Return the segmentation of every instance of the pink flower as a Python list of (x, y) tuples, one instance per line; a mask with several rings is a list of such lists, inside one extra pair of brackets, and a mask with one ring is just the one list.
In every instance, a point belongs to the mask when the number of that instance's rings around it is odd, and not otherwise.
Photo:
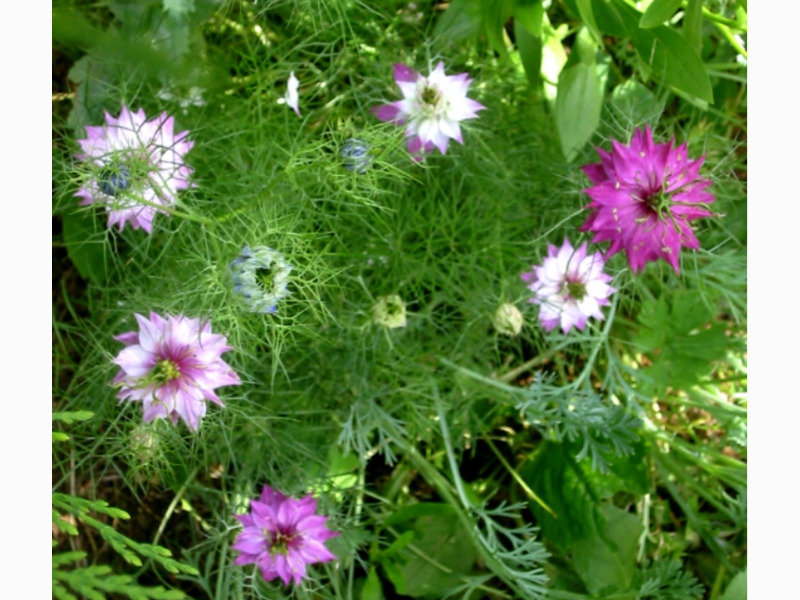
[(83, 198), (81, 205), (96, 203), (104, 204), (109, 216), (108, 227), (118, 223), (120, 231), (128, 221), (134, 229), (143, 228), (147, 233), (151, 232), (153, 218), (157, 212), (168, 214), (158, 207), (176, 205), (176, 191), (190, 187), (189, 178), (193, 169), (184, 164), (184, 158), (195, 142), (187, 141), (188, 131), (173, 134), (174, 119), (165, 113), (148, 122), (142, 109), (134, 114), (124, 105), (118, 119), (105, 113), (106, 125), (86, 127), (87, 139), (77, 140), (83, 152), (77, 157), (90, 165), (90, 175), (75, 195)]
[(479, 103), (466, 97), (471, 80), (466, 73), (450, 76), (445, 75), (443, 62), (440, 62), (427, 78), (400, 63), (394, 65), (394, 74), (395, 80), (403, 95), (404, 99), (370, 109), (378, 119), (406, 126), (406, 134), (409, 152), (419, 160), (422, 153), (432, 151), (435, 146), (445, 155), (450, 139), (454, 139), (463, 144), (462, 134), (459, 125), (460, 121), (477, 117), (477, 112), (486, 108)]
[(540, 266), (533, 266), (533, 271), (521, 274), (521, 278), (529, 284), (528, 288), (536, 294), (528, 301), (541, 305), (539, 318), (546, 331), (550, 331), (560, 324), (563, 332), (567, 333), (573, 326), (580, 330), (584, 329), (589, 317), (604, 320), (600, 307), (609, 304), (608, 297), (617, 290), (607, 284), (612, 278), (603, 272), (605, 262), (599, 253), (587, 254), (587, 245), (585, 241), (576, 251), (566, 238), (561, 248), (548, 244), (548, 255)]
[(699, 248), (699, 243), (688, 223), (693, 220), (713, 215), (704, 205), (714, 202), (714, 196), (705, 190), (712, 182), (707, 179), (698, 178), (698, 174), (705, 157), (694, 160), (688, 160), (686, 143), (673, 149), (674, 139), (665, 144), (654, 144), (651, 129), (647, 125), (644, 130), (637, 129), (628, 147), (612, 140), (612, 153), (596, 148), (602, 162), (586, 165), (582, 168), (594, 186), (584, 190), (593, 201), (586, 207), (592, 212), (579, 230), (595, 232), (592, 243), (611, 241), (608, 257), (624, 249), (633, 272), (639, 272), (647, 262), (664, 258), (679, 274), (679, 253), (682, 246), (694, 249)]
[(327, 562), (336, 558), (324, 545), (325, 541), (340, 534), (326, 528), (327, 517), (316, 515), (316, 501), (310, 494), (300, 499), (288, 498), (280, 492), (265, 485), (259, 499), (250, 501), (251, 514), (235, 515), (244, 528), (238, 535), (231, 549), (241, 552), (233, 563), (237, 565), (257, 564), (265, 580), (270, 581), (279, 576), (287, 587), (292, 579), (298, 585), (306, 576), (306, 566), (318, 562)]
[(220, 357), (223, 353), (232, 349), (225, 336), (211, 333), (210, 323), (182, 316), (163, 318), (152, 311), (149, 319), (135, 314), (140, 330), (120, 334), (114, 338), (126, 345), (113, 361), (122, 368), (113, 381), (121, 387), (117, 397), (121, 400), (143, 401), (143, 422), (168, 417), (176, 425), (179, 417), (195, 432), (207, 410), (206, 400), (225, 406), (213, 390), (218, 387), (241, 384), (239, 377)]

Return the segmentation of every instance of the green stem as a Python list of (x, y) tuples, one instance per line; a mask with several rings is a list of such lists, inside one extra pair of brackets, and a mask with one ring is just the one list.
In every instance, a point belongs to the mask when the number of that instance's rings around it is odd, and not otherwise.
[(189, 475), (178, 491), (168, 507), (153, 539), (152, 545), (158, 545), (158, 542), (165, 528), (167, 523), (187, 489), (189, 484), (193, 481), (200, 467), (196, 467)]

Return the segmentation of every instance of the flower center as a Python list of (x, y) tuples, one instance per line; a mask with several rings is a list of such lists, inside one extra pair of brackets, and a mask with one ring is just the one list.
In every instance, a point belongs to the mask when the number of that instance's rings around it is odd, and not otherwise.
[(114, 167), (107, 167), (101, 170), (99, 176), (99, 186), (101, 191), (105, 194), (113, 197), (119, 192), (129, 188), (131, 175), (130, 170), (125, 164)]
[(174, 362), (168, 359), (163, 359), (157, 363), (153, 371), (154, 379), (159, 382), (164, 383), (171, 381), (180, 377), (181, 375), (179, 368)]
[(275, 269), (271, 267), (260, 267), (255, 270), (255, 281), (264, 292), (272, 292), (275, 285)]
[(584, 283), (578, 281), (574, 282), (570, 282), (566, 282), (564, 287), (567, 294), (572, 298), (580, 302), (586, 295), (586, 287)]
[(141, 183), (147, 180), (153, 167), (147, 153), (143, 151), (130, 150), (117, 152), (106, 158), (104, 165), (97, 174), (98, 186), (102, 193), (113, 198), (132, 188), (138, 188)]
[[(273, 536), (270, 543), (270, 551), (272, 555), (281, 554), (286, 555), (288, 552), (290, 543), (297, 537), (295, 532), (288, 532), (276, 531)], [(268, 538), (268, 532), (265, 532)]]
[(439, 91), (434, 87), (430, 86), (426, 86), (423, 90), (421, 95), (421, 99), (423, 103), (430, 107), (435, 107), (435, 106), (439, 99), (440, 95)]

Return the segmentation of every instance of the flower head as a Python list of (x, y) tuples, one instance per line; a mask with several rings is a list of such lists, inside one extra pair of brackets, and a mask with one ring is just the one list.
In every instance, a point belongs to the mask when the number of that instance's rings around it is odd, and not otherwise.
[(591, 213), (580, 229), (594, 232), (593, 243), (611, 241), (608, 257), (624, 249), (633, 272), (639, 272), (647, 262), (663, 258), (679, 273), (679, 253), (682, 246), (694, 249), (699, 248), (699, 243), (688, 222), (713, 214), (704, 206), (714, 201), (714, 196), (705, 190), (712, 182), (707, 179), (698, 178), (698, 174), (705, 157), (694, 160), (688, 159), (686, 143), (673, 149), (674, 139), (665, 144), (654, 144), (651, 129), (647, 125), (644, 130), (636, 129), (629, 147), (613, 140), (611, 153), (597, 148), (602, 162), (586, 165), (582, 169), (594, 185), (585, 191), (593, 201), (587, 206)]
[(492, 321), (496, 331), (501, 334), (507, 335), (512, 337), (517, 335), (521, 332), (524, 321), (523, 315), (515, 305), (508, 303), (503, 303), (496, 311), (492, 317)]
[(83, 198), (81, 205), (96, 203), (104, 204), (109, 215), (108, 226), (118, 224), (120, 231), (128, 221), (134, 229), (141, 228), (150, 233), (152, 229), (152, 222), (157, 212), (168, 214), (158, 207), (175, 205), (177, 191), (190, 187), (189, 178), (193, 170), (184, 163), (184, 157), (195, 143), (187, 139), (189, 132), (173, 133), (174, 119), (165, 112), (148, 122), (142, 109), (134, 114), (124, 105), (119, 117), (115, 118), (105, 113), (106, 125), (86, 127), (87, 139), (77, 140), (83, 152), (77, 157), (91, 166), (90, 175), (75, 195)]
[(287, 84), (287, 90), (283, 99), (286, 104), (293, 109), (299, 118), (301, 115), (299, 108), (299, 81), (296, 77), (293, 71), (290, 74)]
[(417, 158), (423, 153), (432, 151), (435, 146), (445, 155), (450, 139), (454, 139), (463, 144), (462, 134), (459, 125), (460, 121), (477, 117), (477, 111), (487, 108), (466, 96), (471, 80), (466, 73), (450, 76), (445, 75), (443, 62), (439, 62), (435, 69), (426, 77), (399, 63), (394, 65), (394, 74), (395, 80), (403, 95), (402, 100), (379, 106), (372, 109), (373, 114), (382, 121), (393, 122), (399, 125), (405, 125), (409, 152)]
[(291, 498), (265, 485), (258, 500), (250, 500), (251, 510), (249, 514), (234, 516), (245, 527), (238, 535), (232, 548), (240, 553), (233, 563), (237, 565), (257, 564), (266, 582), (279, 577), (287, 587), (292, 580), (298, 585), (307, 575), (305, 566), (319, 562), (327, 562), (336, 558), (324, 545), (325, 540), (340, 535), (326, 527), (327, 518), (316, 514), (316, 500), (310, 494), (300, 499)]
[(589, 317), (605, 319), (599, 307), (609, 304), (608, 297), (617, 290), (607, 284), (612, 278), (603, 272), (605, 262), (600, 253), (588, 254), (585, 241), (576, 251), (566, 238), (560, 249), (552, 244), (548, 245), (548, 255), (540, 266), (533, 266), (533, 271), (521, 274), (521, 279), (530, 284), (528, 288), (536, 294), (528, 301), (541, 305), (539, 318), (546, 331), (550, 331), (560, 324), (565, 334), (574, 326), (583, 331)]
[(136, 313), (139, 330), (120, 334), (114, 338), (126, 345), (113, 360), (121, 369), (112, 382), (121, 388), (117, 396), (120, 400), (143, 401), (143, 419), (145, 423), (168, 416), (174, 425), (181, 419), (194, 431), (207, 410), (206, 400), (225, 406), (213, 390), (218, 387), (241, 384), (239, 377), (220, 356), (231, 349), (225, 336), (211, 333), (210, 323), (180, 315), (163, 318), (152, 311), (149, 319)]
[(372, 309), (373, 322), (383, 327), (391, 329), (396, 328), (406, 327), (407, 324), (405, 304), (399, 295), (389, 295), (380, 297)]
[(350, 138), (344, 142), (340, 150), (340, 155), (342, 159), (342, 163), (345, 169), (361, 174), (365, 174), (372, 164), (373, 158), (369, 153), (369, 148), (367, 144), (359, 138)]
[(267, 313), (276, 313), (278, 302), (290, 294), (288, 287), (288, 280), (292, 267), (285, 260), (281, 253), (266, 246), (259, 246), (252, 249), (246, 245), (239, 256), (231, 262), (230, 267), (233, 276), (234, 286), (234, 291), (241, 295), (252, 312)]

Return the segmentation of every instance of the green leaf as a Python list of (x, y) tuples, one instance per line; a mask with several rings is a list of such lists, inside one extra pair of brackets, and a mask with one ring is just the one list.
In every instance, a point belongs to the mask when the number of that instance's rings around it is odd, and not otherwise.
[(106, 251), (105, 230), (100, 238), (98, 225), (95, 219), (84, 211), (68, 214), (63, 217), (63, 236), (68, 255), (82, 277), (91, 281), (98, 285), (102, 285), (107, 280), (109, 272), (109, 267), (107, 263)]
[(398, 572), (388, 577), (391, 579), (399, 574), (402, 581), (402, 590), (395, 585), (397, 593), (413, 597), (432, 596), (441, 597), (443, 592), (462, 582), (460, 575), (468, 574), (478, 556), (478, 551), (470, 541), (470, 535), (450, 505), (433, 503), (425, 503), (425, 511), (413, 521), (410, 527), (404, 534), (413, 533), (413, 540), (397, 554), (406, 562), (398, 564), (397, 559), (393, 560)]
[(746, 570), (736, 574), (719, 600), (747, 600), (747, 575)]
[(94, 416), (94, 412), (81, 410), (82, 411), (58, 411), (52, 413), (52, 421), (60, 421), (70, 425), (76, 422), (88, 420)]
[(576, 0), (576, 6), (580, 17), (585, 26), (587, 27), (594, 37), (596, 41), (601, 42), (602, 40), (602, 35), (595, 20), (593, 7), (592, 4), (592, 0)]
[(54, 442), (58, 442), (65, 441), (69, 440), (69, 435), (66, 434), (62, 432), (52, 432), (52, 441)]
[[(580, 14), (584, 22), (591, 28), (591, 22), (595, 22), (595, 27), (604, 34), (616, 37), (628, 37), (628, 30), (621, 16), (612, 3), (607, 0), (581, 0), (579, 7)], [(586, 7), (587, 3), (589, 6), (588, 10)]]
[[(636, 553), (637, 543), (642, 531), (642, 525), (635, 515), (611, 505), (605, 505), (601, 508), (605, 520), (597, 536), (578, 541), (572, 548), (572, 555), (576, 571), (590, 592), (596, 597), (606, 597), (612, 593), (621, 600), (636, 600), (637, 594), (631, 589), (636, 572)], [(631, 595), (623, 595), (630, 590)]]
[(651, 28), (660, 25), (673, 17), (675, 13), (681, 6), (683, 0), (653, 0), (644, 13), (639, 22), (639, 27), (644, 28)]
[(434, 29), (434, 37), (446, 41), (451, 42), (456, 40), (475, 36), (481, 29), (480, 8), (477, 1), (471, 0), (453, 0), (448, 7), (440, 17)]
[(372, 566), (360, 594), (360, 600), (384, 600), (383, 592), (380, 580), (375, 567)]
[(499, 53), (502, 58), (508, 58), (508, 51), (504, 36), (504, 25), (508, 18), (512, 16), (512, 4), (511, 0), (480, 0), (481, 15), (485, 31), (490, 44), (495, 51)]
[(682, 34), (692, 49), (700, 56), (702, 46), (703, 4), (703, 0), (688, 0), (682, 27)]
[(654, 94), (647, 87), (636, 81), (631, 79), (616, 86), (611, 93), (611, 104), (625, 117), (625, 121), (634, 124), (647, 122), (651, 118), (660, 113), (660, 106)]
[(519, 21), (515, 21), (514, 26), (515, 38), (521, 62), (522, 62), (527, 78), (532, 87), (537, 87), (541, 82), (542, 46), (542, 39), (531, 34), (526, 28), (521, 25)]
[(515, 21), (515, 26), (517, 22), (531, 35), (538, 38), (542, 33), (544, 10), (542, 0), (514, 0), (512, 11)]
[(543, 536), (563, 551), (577, 541), (588, 537), (595, 532), (596, 523), (600, 517), (597, 507), (600, 500), (591, 482), (586, 477), (570, 451), (564, 444), (545, 442), (532, 461), (521, 470), (520, 474), (529, 486), (556, 514), (555, 519), (537, 503), (532, 501), (529, 506), (542, 530)]
[(602, 95), (596, 70), (594, 66), (581, 63), (563, 70), (559, 76), (556, 103), (556, 124), (563, 152), (568, 161), (575, 159), (578, 152), (591, 137), (599, 124), (602, 105)]
[(669, 27), (662, 25), (649, 29), (642, 29), (638, 25), (642, 15), (623, 0), (615, 0), (616, 13), (622, 21), (629, 37), (633, 40), (637, 53), (642, 61), (659, 77), (663, 78), (666, 83), (692, 96), (708, 102), (713, 102), (712, 86), (704, 64), (699, 56), (679, 33)]
[(163, 0), (164, 10), (174, 18), (178, 19), (182, 19), (194, 10), (194, 0)]
[[(645, 353), (652, 364), (642, 370), (644, 391), (662, 394), (668, 386), (686, 389), (694, 385), (713, 369), (713, 361), (723, 359), (729, 346), (724, 324), (713, 322), (713, 316), (696, 290), (675, 291), (668, 302), (664, 296), (646, 301), (642, 306), (637, 319), (641, 325), (640, 331), (633, 337), (632, 342), (640, 352)], [(649, 383), (646, 378), (653, 378), (653, 382)]]

